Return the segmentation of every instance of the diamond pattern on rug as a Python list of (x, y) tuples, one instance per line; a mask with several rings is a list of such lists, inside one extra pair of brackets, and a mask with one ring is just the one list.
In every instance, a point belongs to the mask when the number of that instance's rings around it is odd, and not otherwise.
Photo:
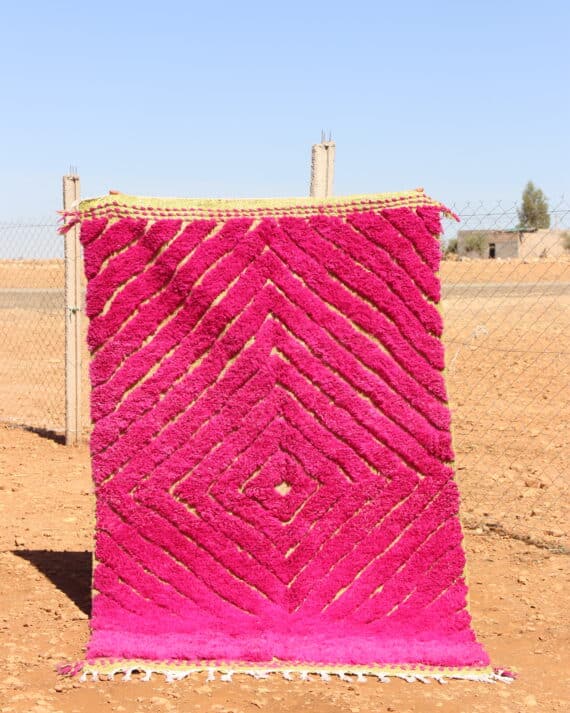
[(387, 665), (485, 666), (489, 659), (472, 632), (467, 607), (458, 491), (453, 477), (449, 411), (443, 375), (442, 321), (439, 311), (440, 205), (414, 195), (409, 200), (352, 202), (261, 209), (217, 206), (152, 207), (152, 203), (85, 202), (79, 210), (86, 273), (93, 431), (90, 443), (97, 501), (93, 616), (88, 658), (168, 659)]

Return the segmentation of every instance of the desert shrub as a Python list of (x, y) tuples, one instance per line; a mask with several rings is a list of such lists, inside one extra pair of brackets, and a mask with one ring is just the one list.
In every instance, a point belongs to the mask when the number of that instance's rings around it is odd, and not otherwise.
[(451, 238), (447, 243), (445, 247), (444, 252), (446, 255), (452, 254), (456, 254), (458, 250), (458, 242), (457, 238)]

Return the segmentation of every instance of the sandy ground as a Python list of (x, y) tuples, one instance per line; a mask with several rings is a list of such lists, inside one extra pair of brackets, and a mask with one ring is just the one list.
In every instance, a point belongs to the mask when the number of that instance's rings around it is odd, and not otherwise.
[[(474, 625), (496, 664), (517, 670), (521, 678), (511, 686), (455, 682), (446, 686), (403, 683), (285, 682), (278, 678), (259, 682), (237, 677), (233, 684), (207, 683), (200, 677), (170, 686), (162, 681), (94, 684), (59, 679), (53, 671), (57, 661), (80, 659), (87, 640), (93, 505), (87, 447), (67, 448), (49, 435), (0, 425), (0, 707), (1, 713), (66, 711), (232, 711), (280, 710), (351, 711), (567, 711), (570, 697), (567, 681), (568, 621), (567, 611), (569, 514), (567, 470), (569, 447), (570, 262), (448, 262), (442, 266), (448, 387), (452, 409), (457, 475), (462, 494)], [(51, 308), (38, 309), (36, 293), (19, 294), (19, 308), (10, 308), (9, 295), (0, 296), (0, 420), (60, 432), (63, 425), (63, 317)], [(60, 262), (45, 264), (0, 264), (0, 288), (11, 290), (51, 290), (63, 287)], [(88, 387), (85, 357), (83, 411), (87, 422)]]

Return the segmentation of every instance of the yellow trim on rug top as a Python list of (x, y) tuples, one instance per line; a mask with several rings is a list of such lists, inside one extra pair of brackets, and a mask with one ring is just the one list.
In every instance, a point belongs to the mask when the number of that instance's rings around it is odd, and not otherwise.
[(343, 216), (356, 211), (373, 210), (402, 207), (436, 207), (446, 214), (452, 216), (452, 212), (442, 204), (426, 195), (422, 187), (411, 191), (387, 193), (349, 195), (324, 198), (301, 197), (293, 198), (240, 199), (168, 198), (134, 196), (115, 192), (106, 196), (83, 200), (74, 210), (66, 211), (65, 215), (78, 217), (82, 219), (103, 217), (112, 218), (130, 217), (186, 219), (279, 216), (305, 216), (319, 214)]

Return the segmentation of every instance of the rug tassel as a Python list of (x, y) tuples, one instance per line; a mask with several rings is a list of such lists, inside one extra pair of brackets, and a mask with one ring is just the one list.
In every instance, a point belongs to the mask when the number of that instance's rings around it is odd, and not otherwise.
[(253, 669), (255, 670), (250, 670), (246, 671), (247, 674), (253, 677), (257, 680), (266, 679), (269, 677), (269, 671), (261, 670), (257, 670)]
[(64, 235), (73, 227), (79, 223), (80, 223), (80, 217), (78, 211), (60, 211), (62, 214), (62, 218), (59, 219), (65, 221), (58, 230), (58, 234)]

